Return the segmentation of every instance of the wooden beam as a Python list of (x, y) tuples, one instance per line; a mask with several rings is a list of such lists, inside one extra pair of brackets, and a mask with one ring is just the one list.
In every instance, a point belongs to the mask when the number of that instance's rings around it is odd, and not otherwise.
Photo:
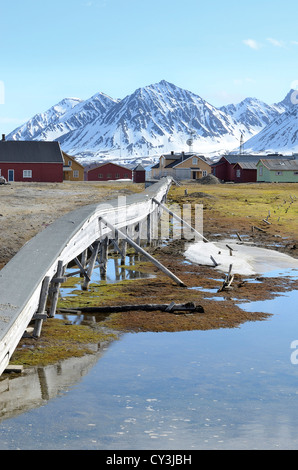
[(101, 216), (98, 221), (101, 222), (107, 226), (109, 228), (114, 231), (119, 233), (127, 242), (129, 244), (138, 252), (139, 252), (144, 256), (156, 266), (169, 277), (173, 280), (179, 285), (183, 287), (187, 286), (176, 276), (168, 269), (164, 266), (152, 256), (148, 253), (136, 243), (127, 235), (123, 232), (115, 227), (103, 218)]
[(43, 317), (39, 318), (39, 314), (43, 316), (45, 311), (48, 294), (50, 282), (50, 277), (48, 276), (43, 279), (41, 290), (39, 304), (37, 311), (34, 316), (35, 319), (36, 317), (33, 333), (33, 337), (38, 337), (40, 336), (43, 322)]
[(60, 284), (59, 282), (55, 283), (55, 278), (60, 278), (63, 276), (64, 272), (63, 262), (59, 259), (58, 264), (56, 276), (52, 279), (51, 284), (53, 286), (53, 290), (51, 304), (49, 315), (50, 318), (53, 318), (55, 316), (56, 308), (58, 300), (60, 288)]
[(91, 279), (90, 278), (88, 275), (86, 270), (77, 257), (75, 257), (74, 260), (79, 268), (80, 269), (80, 273), (90, 282)]
[(99, 241), (98, 241), (94, 243), (93, 250), (92, 254), (90, 258), (87, 270), (87, 275), (84, 280), (82, 287), (83, 290), (87, 290), (89, 286), (92, 274), (95, 264), (98, 254), (100, 243)]

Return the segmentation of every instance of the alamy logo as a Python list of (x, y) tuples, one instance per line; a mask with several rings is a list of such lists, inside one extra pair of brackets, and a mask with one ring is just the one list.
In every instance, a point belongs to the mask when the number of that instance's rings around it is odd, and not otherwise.
[(4, 104), (5, 102), (5, 89), (4, 82), (0, 80), (0, 104)]
[(295, 105), (298, 104), (298, 80), (296, 80), (291, 83), (291, 89), (294, 91), (291, 94), (291, 103)]
[(297, 365), (298, 363), (298, 348), (297, 350), (298, 344), (298, 340), (293, 340), (295, 341), (292, 341), (290, 346), (292, 350), (293, 348), (294, 350), (291, 354), (291, 363), (295, 365)]

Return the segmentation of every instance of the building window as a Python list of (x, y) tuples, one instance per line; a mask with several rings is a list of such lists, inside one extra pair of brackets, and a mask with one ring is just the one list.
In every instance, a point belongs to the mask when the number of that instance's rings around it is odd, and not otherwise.
[(195, 156), (192, 160), (192, 164), (195, 165), (197, 165), (198, 164), (198, 160)]
[(129, 177), (128, 173), (125, 173), (124, 176), (124, 178), (129, 178)]
[(116, 173), (116, 178), (120, 178), (120, 174), (118, 173)]
[(70, 160), (68, 160), (68, 166), (72, 166), (72, 161)]
[(281, 171), (277, 171), (276, 170), (275, 175), (279, 176), (283, 174), (283, 172)]
[(98, 179), (102, 179), (103, 178), (103, 174), (98, 174)]
[(23, 170), (23, 178), (32, 178), (32, 170)]
[(207, 174), (207, 170), (203, 170), (202, 173), (203, 177), (207, 176), (208, 172)]
[(236, 177), (239, 178), (241, 177), (241, 171), (242, 170), (238, 169), (236, 171)]
[(107, 178), (112, 178), (112, 174), (108, 173), (107, 176)]
[[(294, 175), (298, 175), (298, 171), (296, 171), (295, 170)], [(1, 174), (1, 169), (0, 171), (0, 176)]]
[(78, 170), (74, 170), (73, 173), (73, 177), (75, 178), (79, 178), (79, 171)]
[(263, 168), (261, 165), (259, 168), (259, 176), (263, 176)]

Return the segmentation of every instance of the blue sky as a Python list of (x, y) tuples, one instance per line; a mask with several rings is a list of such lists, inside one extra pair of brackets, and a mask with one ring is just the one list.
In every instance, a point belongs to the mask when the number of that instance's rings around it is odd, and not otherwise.
[(247, 2), (208, 0), (31, 0), (0, 0), (0, 32), (1, 50), (0, 73), (0, 133), (8, 133), (37, 113), (44, 111), (65, 97), (75, 97), (86, 99), (101, 91), (115, 98), (123, 98), (138, 88), (158, 82), (163, 79), (194, 92), (216, 106), (239, 101), (248, 96), (256, 97), (268, 103), (281, 101), (296, 81), (298, 85), (298, 53), (297, 2), (292, 0), (251, 0)]

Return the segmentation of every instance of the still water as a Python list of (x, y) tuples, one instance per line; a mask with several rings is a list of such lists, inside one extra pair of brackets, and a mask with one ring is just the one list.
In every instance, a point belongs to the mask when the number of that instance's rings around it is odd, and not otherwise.
[[(169, 333), (139, 333), (123, 335), (120, 340), (113, 342), (101, 356), (72, 384), (63, 385), (51, 399), (49, 389), (38, 406), (8, 418), (2, 413), (0, 428), (0, 449), (113, 449), (117, 450), (152, 449), (184, 450), (207, 449), (298, 449), (298, 366), (293, 359), (295, 350), (291, 348), (292, 341), (298, 340), (298, 291), (291, 291), (272, 300), (247, 304), (247, 310), (268, 312), (274, 314), (265, 321), (248, 323), (234, 329)], [(19, 389), (19, 395), (25, 394), (26, 390)], [(293, 275), (298, 276), (298, 270)]]

